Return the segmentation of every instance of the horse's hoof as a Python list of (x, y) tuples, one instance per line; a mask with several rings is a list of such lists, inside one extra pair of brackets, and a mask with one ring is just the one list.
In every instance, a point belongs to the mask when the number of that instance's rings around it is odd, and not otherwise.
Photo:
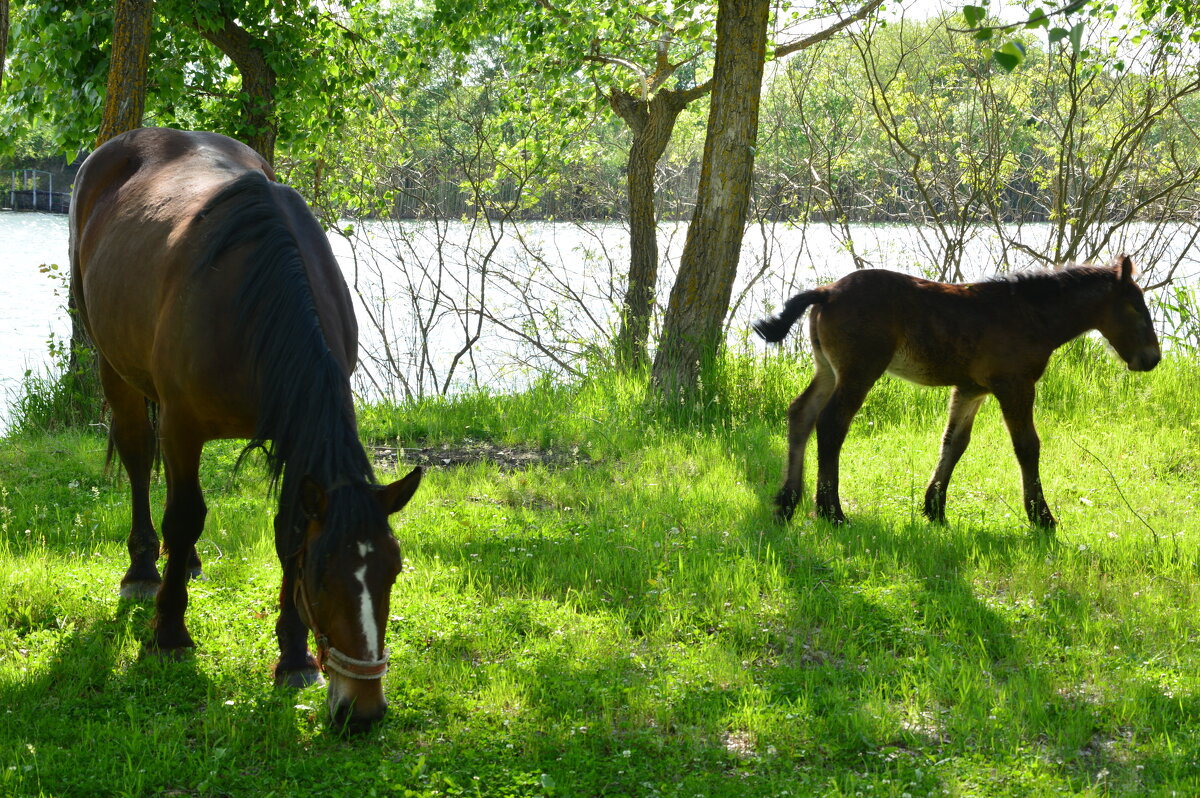
[(141, 580), (136, 580), (121, 583), (119, 594), (120, 599), (139, 602), (153, 601), (156, 596), (161, 582), (156, 582)]
[(313, 686), (321, 686), (325, 685), (325, 679), (319, 670), (315, 668), (307, 669), (283, 671), (277, 670), (274, 678), (276, 687), (296, 689), (301, 689)]
[(208, 577), (204, 573), (200, 567), (193, 567), (188, 570), (189, 580), (200, 581), (208, 581)]
[(164, 647), (152, 642), (146, 644), (145, 649), (146, 653), (165, 661), (174, 662), (182, 661), (192, 654), (194, 648), (194, 644), (175, 647)]

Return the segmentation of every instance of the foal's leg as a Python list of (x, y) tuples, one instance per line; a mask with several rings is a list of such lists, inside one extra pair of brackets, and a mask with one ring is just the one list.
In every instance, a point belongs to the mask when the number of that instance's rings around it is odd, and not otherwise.
[(869, 390), (884, 371), (887, 361), (880, 363), (855, 363), (852, 368), (839, 370), (836, 387), (817, 420), (818, 471), (817, 476), (816, 503), (818, 515), (836, 523), (845, 523), (845, 516), (840, 505), (839, 490), (839, 468), (840, 452), (853, 417), (860, 408)]
[(788, 462), (783, 485), (775, 499), (777, 521), (786, 522), (792, 515), (796, 505), (800, 502), (803, 491), (803, 470), (806, 446), (819, 414), (833, 392), (836, 381), (835, 373), (819, 347), (813, 346), (815, 370), (812, 380), (804, 392), (791, 403), (788, 413), (789, 430), (788, 437)]
[(1056, 523), (1043, 494), (1039, 471), (1040, 443), (1033, 421), (1033, 406), (1035, 394), (1035, 383), (1022, 381), (997, 385), (994, 392), (1000, 404), (1005, 421), (1009, 429), (1017, 459), (1022, 473), (1024, 506), (1030, 522), (1036, 526), (1053, 528)]
[(198, 478), (200, 456), (203, 444), (190, 430), (191, 425), (174, 419), (164, 408), (161, 420), (163, 456), (167, 474), (168, 494), (162, 524), (162, 531), (167, 552), (167, 560), (162, 583), (156, 599), (156, 617), (153, 647), (167, 652), (195, 645), (185, 625), (185, 613), (188, 602), (187, 587), (191, 569), (189, 560), (202, 531), (207, 511)]
[(278, 513), (275, 518), (275, 533), (276, 549), (283, 573), (280, 597), (280, 611), (276, 624), (276, 630), (280, 653), (280, 657), (274, 672), (275, 685), (299, 688), (324, 683), (316, 661), (309, 651), (307, 645), (309, 630), (300, 618), (295, 602), (295, 586), (298, 573), (295, 554), (301, 531), (283, 529), (283, 513)]
[(149, 501), (149, 484), (156, 448), (155, 431), (150, 421), (145, 396), (122, 379), (104, 357), (99, 357), (99, 374), (104, 392), (112, 411), (111, 440), (130, 479), (132, 525), (126, 542), (131, 563), (121, 581), (120, 598), (140, 600), (153, 598), (161, 582), (156, 564), (160, 551), (160, 542), (154, 528)]
[(930, 520), (945, 524), (945, 503), (948, 484), (955, 467), (969, 443), (974, 419), (986, 395), (984, 391), (971, 391), (955, 387), (951, 395), (948, 422), (943, 438), (940, 458), (925, 494), (924, 513)]

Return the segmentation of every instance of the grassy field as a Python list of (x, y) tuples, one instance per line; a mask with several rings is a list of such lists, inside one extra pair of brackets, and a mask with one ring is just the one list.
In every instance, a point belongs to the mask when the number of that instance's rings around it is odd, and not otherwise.
[[(805, 360), (733, 358), (697, 404), (647, 410), (639, 382), (604, 376), (575, 387), (541, 386), (523, 395), (361, 409), (361, 432), (371, 445), (419, 447), (437, 464), (394, 526), (407, 561), (392, 597), (388, 719), (363, 738), (343, 740), (324, 727), (322, 691), (286, 692), (270, 687), (279, 574), (269, 530), (273, 508), (255, 464), (232, 474), (237, 444), (210, 445), (203, 465), (210, 513), (201, 548), (208, 579), (192, 585), (189, 624), (199, 648), (179, 662), (144, 654), (152, 608), (116, 599), (130, 514), (125, 481), (103, 473), (104, 440), (90, 433), (23, 433), (0, 443), (0, 795), (680, 796), (1166, 794), (1200, 793), (1200, 557), (1200, 362), (1170, 357), (1152, 374), (1131, 374), (1093, 343), (1082, 340), (1052, 360), (1037, 407), (1047, 496), (1061, 523), (1055, 536), (1030, 530), (1021, 511), (1018, 469), (994, 400), (987, 402), (950, 491), (947, 526), (931, 526), (919, 515), (924, 486), (937, 456), (947, 394), (884, 379), (856, 420), (843, 455), (843, 502), (852, 523), (838, 528), (799, 514), (787, 528), (771, 521), (770, 501), (782, 476), (785, 404), (806, 382)], [(551, 452), (550, 461), (512, 469), (458, 455), (490, 448)]]

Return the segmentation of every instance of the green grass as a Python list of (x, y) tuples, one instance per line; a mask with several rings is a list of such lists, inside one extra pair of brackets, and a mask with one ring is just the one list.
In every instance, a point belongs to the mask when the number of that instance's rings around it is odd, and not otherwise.
[(843, 455), (843, 502), (852, 524), (837, 528), (801, 515), (787, 528), (771, 521), (770, 503), (782, 473), (785, 404), (806, 383), (805, 359), (730, 357), (696, 403), (647, 409), (642, 381), (602, 375), (575, 387), (540, 386), (526, 394), (361, 410), (364, 439), (415, 446), (470, 440), (578, 449), (592, 459), (578, 467), (503, 472), (492, 464), (433, 470), (394, 526), (407, 560), (393, 594), (387, 720), (363, 738), (346, 741), (324, 728), (322, 691), (285, 692), (270, 687), (278, 581), (264, 481), (252, 464), (231, 476), (237, 444), (209, 444), (203, 468), (210, 513), (200, 548), (209, 580), (193, 584), (188, 618), (199, 648), (179, 662), (145, 654), (151, 608), (117, 601), (129, 512), (124, 480), (103, 474), (104, 440), (89, 434), (25, 432), (0, 446), (0, 795), (338, 795), (637, 796), (1193, 794), (1200, 790), (1200, 592), (1197, 588), (1200, 491), (1200, 362), (1170, 358), (1150, 374), (1130, 374), (1095, 344), (1073, 343), (1051, 363), (1037, 407), (1047, 496), (1061, 523), (1055, 537), (1030, 531), (1020, 510), (1019, 473), (994, 400), (986, 403), (948, 496), (948, 526), (930, 526), (919, 514), (924, 485), (936, 459), (947, 394), (885, 379), (857, 418)]

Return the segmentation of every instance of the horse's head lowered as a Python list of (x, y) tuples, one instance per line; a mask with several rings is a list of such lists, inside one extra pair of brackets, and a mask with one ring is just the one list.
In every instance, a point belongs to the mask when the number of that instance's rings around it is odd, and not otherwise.
[(423, 474), (419, 466), (405, 477), (384, 487), (349, 483), (323, 486), (307, 476), (300, 486), (300, 503), (308, 524), (299, 554), (295, 590), (296, 607), (316, 639), (318, 663), (328, 679), (327, 702), (332, 726), (350, 732), (362, 732), (384, 715), (387, 705), (381, 684), (388, 662), (384, 639), (389, 614), (390, 592), (401, 569), (401, 552), (387, 522), (387, 516), (401, 509), (415, 493)]
[(1157, 336), (1141, 288), (1133, 279), (1133, 262), (1127, 255), (1120, 255), (1110, 265), (1116, 275), (1108, 303), (1096, 327), (1132, 371), (1147, 371), (1154, 368), (1162, 358)]

